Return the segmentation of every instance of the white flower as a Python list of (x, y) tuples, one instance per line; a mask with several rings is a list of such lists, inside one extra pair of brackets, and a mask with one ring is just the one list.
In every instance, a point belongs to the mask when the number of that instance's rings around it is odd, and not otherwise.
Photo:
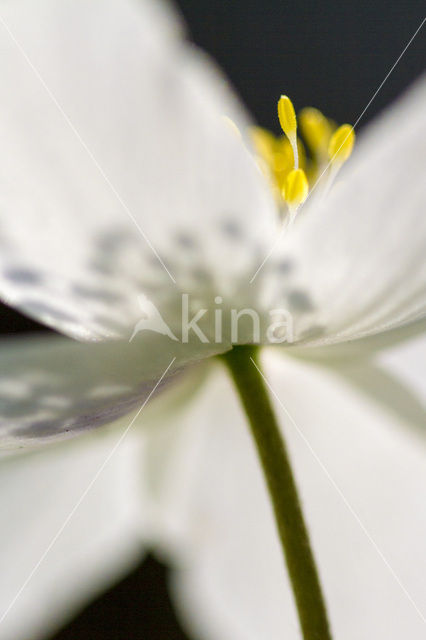
[[(282, 567), (260, 478), (221, 373), (215, 371), (190, 409), (178, 409), (175, 396), (192, 389), (202, 369), (180, 375), (182, 368), (232, 347), (228, 331), (219, 342), (181, 344), (165, 335), (145, 333), (128, 342), (140, 313), (137, 295), (147, 295), (175, 332), (180, 291), (192, 294), (198, 308), (212, 306), (215, 295), (239, 308), (268, 309), (287, 306), (295, 319), (295, 346), (267, 358), (272, 386), (304, 432), (360, 521), (356, 518), (302, 440), (292, 446), (337, 637), (423, 638), (423, 622), (411, 600), (420, 601), (424, 571), (420, 554), (426, 523), (419, 492), (426, 474), (417, 441), (397, 431), (397, 423), (417, 420), (415, 396), (369, 361), (369, 355), (419, 332), (425, 309), (424, 235), (425, 83), (421, 82), (362, 136), (342, 182), (321, 204), (313, 198), (252, 281), (254, 274), (275, 243), (279, 226), (275, 200), (249, 150), (223, 116), (230, 118), (244, 135), (249, 123), (232, 93), (211, 63), (182, 41), (180, 29), (161, 3), (94, 0), (90, 3), (47, 0), (40, 3), (2, 2), (2, 75), (0, 109), (0, 292), (5, 301), (83, 344), (60, 338), (13, 340), (0, 346), (0, 437), (5, 450), (38, 446), (129, 414), (118, 426), (124, 429), (149, 395), (175, 378), (178, 383), (140, 415), (145, 431), (134, 431), (104, 468), (102, 464), (117, 443), (117, 430), (102, 430), (72, 442), (3, 462), (1, 490), (9, 505), (1, 529), (2, 575), (7, 576), (0, 599), (7, 613), (0, 629), (7, 640), (40, 636), (131, 563), (148, 540), (177, 553), (184, 568), (177, 576), (179, 599), (199, 634), (212, 639), (298, 638), (291, 596), (282, 592)], [(102, 473), (70, 520), (66, 519), (101, 466)], [(142, 488), (140, 462), (145, 449), (147, 454), (149, 489)], [(235, 492), (246, 491), (249, 498), (241, 513), (236, 509)], [(163, 420), (168, 402), (174, 419)], [(66, 526), (50, 550), (50, 543), (66, 521)], [(389, 571), (375, 544), (396, 572)]]

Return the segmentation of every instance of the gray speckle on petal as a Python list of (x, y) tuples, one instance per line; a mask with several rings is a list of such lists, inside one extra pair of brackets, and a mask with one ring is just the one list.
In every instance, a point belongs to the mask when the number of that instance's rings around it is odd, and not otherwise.
[(187, 250), (191, 250), (195, 249), (197, 245), (196, 241), (194, 237), (188, 233), (184, 232), (179, 232), (175, 237), (176, 244), (181, 248)]
[(221, 232), (229, 238), (233, 240), (240, 240), (244, 237), (244, 233), (239, 222), (230, 218), (229, 219), (225, 219), (221, 221), (220, 228)]
[(43, 316), (52, 317), (58, 320), (73, 322), (76, 321), (74, 317), (49, 305), (49, 304), (37, 301), (25, 300), (19, 305), (27, 312), (43, 319)]
[(42, 282), (43, 278), (40, 273), (24, 268), (11, 268), (3, 272), (4, 276), (11, 281), (16, 285), (29, 285), (38, 284)]
[(274, 267), (276, 272), (281, 275), (286, 275), (290, 273), (293, 269), (293, 265), (291, 261), (289, 260), (283, 260), (278, 262), (274, 265)]
[(307, 312), (311, 312), (314, 308), (310, 298), (304, 291), (297, 290), (293, 290), (288, 293), (287, 297), (290, 308), (295, 311), (303, 313)]
[(122, 301), (122, 296), (116, 291), (112, 291), (105, 288), (97, 287), (87, 287), (80, 285), (74, 285), (72, 288), (72, 292), (79, 297), (86, 299), (98, 300), (103, 302), (110, 303), (116, 303)]

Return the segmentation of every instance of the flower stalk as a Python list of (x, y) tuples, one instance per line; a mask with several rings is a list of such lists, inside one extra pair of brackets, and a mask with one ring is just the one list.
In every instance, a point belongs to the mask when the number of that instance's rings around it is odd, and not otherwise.
[(262, 375), (256, 368), (257, 347), (249, 346), (238, 346), (220, 357), (226, 364), (246, 414), (261, 463), (274, 512), (276, 524), (294, 595), (304, 640), (331, 640), (331, 634), (319, 578), (313, 555), (297, 489), (288, 454)]

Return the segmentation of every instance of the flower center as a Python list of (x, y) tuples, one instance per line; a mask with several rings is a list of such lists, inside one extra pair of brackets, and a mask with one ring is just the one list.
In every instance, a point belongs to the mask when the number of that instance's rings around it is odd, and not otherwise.
[[(339, 171), (351, 154), (355, 138), (354, 128), (346, 123), (339, 127), (315, 108), (309, 107), (303, 109), (297, 118), (291, 100), (283, 94), (278, 101), (278, 117), (284, 135), (277, 137), (270, 132), (260, 127), (254, 127), (251, 133), (260, 166), (269, 179), (276, 198), (285, 217), (292, 223), (299, 208), (318, 184), (322, 183), (319, 192), (323, 196), (327, 194)], [(297, 134), (298, 120), (301, 132), (308, 151)]]

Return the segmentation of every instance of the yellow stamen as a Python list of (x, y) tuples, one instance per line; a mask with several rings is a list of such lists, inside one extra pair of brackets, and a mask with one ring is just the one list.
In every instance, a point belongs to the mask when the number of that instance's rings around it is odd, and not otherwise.
[(266, 130), (261, 127), (253, 126), (250, 131), (253, 144), (256, 151), (259, 156), (263, 159), (270, 165), (272, 164), (274, 155), (274, 151), (276, 143), (276, 140), (273, 134)]
[(328, 119), (318, 110), (311, 107), (307, 107), (302, 110), (299, 115), (299, 120), (301, 131), (306, 142), (315, 156), (319, 156), (324, 158), (327, 154), (328, 145), (332, 131), (332, 127)]
[(298, 168), (297, 132), (297, 122), (294, 108), (290, 99), (282, 94), (278, 102), (278, 116), (280, 124), (292, 147), (294, 159), (294, 169)]
[(280, 190), (281, 190), (287, 175), (294, 167), (294, 154), (289, 140), (284, 136), (276, 139), (275, 149), (272, 167), (276, 182)]
[(281, 127), (288, 138), (292, 137), (296, 134), (297, 126), (297, 122), (295, 113), (293, 105), (290, 99), (282, 94), (278, 102), (278, 115)]
[(318, 173), (322, 177), (325, 173), (324, 168), (326, 164), (327, 178), (321, 181), (321, 190), (316, 191), (323, 197), (327, 195), (342, 166), (351, 154), (355, 138), (354, 128), (347, 124), (337, 128), (336, 124), (316, 109), (311, 107), (303, 109), (300, 114), (300, 128), (311, 153), (307, 157), (304, 145), (297, 135), (298, 124), (292, 102), (287, 96), (282, 95), (278, 102), (278, 116), (284, 135), (276, 137), (268, 131), (259, 127), (254, 127), (250, 130), (259, 168), (269, 181), (280, 211), (283, 215), (287, 209), (286, 224), (291, 225), (301, 204), (307, 199), (309, 191), (308, 177), (311, 184), (316, 181)]
[(333, 165), (337, 165), (341, 166), (351, 155), (355, 139), (355, 135), (353, 127), (348, 124), (344, 124), (335, 131), (330, 140), (328, 148), (328, 154), (330, 161)]
[(283, 191), (283, 195), (287, 204), (292, 211), (296, 210), (306, 199), (308, 195), (309, 189), (308, 183), (305, 172), (301, 169), (293, 170), (287, 175)]

